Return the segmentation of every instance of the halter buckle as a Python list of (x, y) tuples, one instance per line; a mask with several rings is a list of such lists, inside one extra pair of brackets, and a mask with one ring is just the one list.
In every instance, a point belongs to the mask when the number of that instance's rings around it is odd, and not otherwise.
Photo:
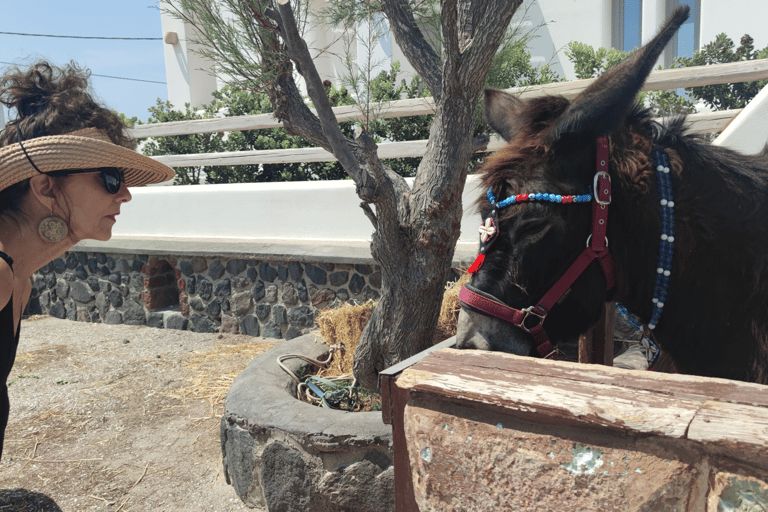
[[(611, 203), (611, 178), (607, 171), (599, 171), (594, 175), (593, 182), (593, 197), (596, 202), (600, 205), (606, 206)], [(601, 200), (600, 197), (598, 183), (601, 177), (608, 180), (608, 188), (606, 191), (608, 194), (608, 198), (605, 200)]]
[[(531, 334), (531, 330), (540, 325), (542, 325), (546, 317), (547, 313), (542, 314), (537, 311), (533, 311), (536, 306), (531, 306), (520, 311), (526, 314), (525, 315), (519, 325), (519, 327)], [(529, 317), (533, 320), (537, 320), (535, 324), (529, 326), (525, 324), (529, 318)]]

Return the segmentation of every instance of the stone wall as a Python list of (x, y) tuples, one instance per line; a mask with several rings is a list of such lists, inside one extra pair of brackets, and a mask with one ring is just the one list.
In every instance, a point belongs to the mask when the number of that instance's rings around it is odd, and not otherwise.
[(146, 325), (158, 328), (187, 329), (197, 332), (222, 332), (290, 339), (307, 332), (314, 326), (319, 310), (347, 302), (358, 303), (378, 299), (382, 275), (375, 264), (308, 263), (296, 261), (269, 261), (236, 257), (211, 257), (168, 255), (117, 254), (71, 251), (40, 269), (34, 276), (31, 297), (25, 314), (47, 314), (62, 319), (113, 324)]

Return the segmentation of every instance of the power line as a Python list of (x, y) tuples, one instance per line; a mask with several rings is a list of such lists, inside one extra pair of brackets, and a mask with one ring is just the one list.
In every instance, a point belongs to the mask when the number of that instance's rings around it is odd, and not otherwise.
[(109, 37), (87, 36), (75, 36), (59, 35), (37, 34), (24, 33), (4, 32), (0, 32), (0, 34), (5, 35), (30, 36), (35, 37), (64, 38), (88, 39), (99, 40), (163, 40), (159, 37), (153, 38), (118, 37)]
[[(108, 78), (124, 80), (133, 81), (152, 83), (167, 85), (167, 82), (156, 81), (140, 79), (113, 76), (97, 74), (91, 73), (91, 76)], [(13, 66), (18, 65), (13, 63), (0, 61), (0, 64), (10, 65)]]

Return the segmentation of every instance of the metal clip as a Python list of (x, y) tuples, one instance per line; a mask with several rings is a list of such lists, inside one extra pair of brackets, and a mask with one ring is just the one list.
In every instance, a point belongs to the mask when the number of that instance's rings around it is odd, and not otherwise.
[[(603, 171), (599, 171), (594, 175), (593, 182), (593, 195), (594, 199), (598, 204), (603, 205), (609, 205), (611, 202), (611, 197), (610, 186), (611, 180), (610, 176), (607, 172)], [(608, 180), (609, 186), (607, 190), (608, 194), (608, 200), (601, 200), (599, 197), (599, 190), (598, 183), (600, 177)]]
[[(520, 311), (526, 313), (522, 321), (519, 326), (521, 328), (530, 334), (532, 328), (533, 329), (542, 324), (546, 317), (546, 311), (543, 315), (539, 313), (534, 311), (535, 306), (531, 306)], [(537, 318), (538, 322), (530, 327), (526, 325), (526, 322), (530, 316)]]

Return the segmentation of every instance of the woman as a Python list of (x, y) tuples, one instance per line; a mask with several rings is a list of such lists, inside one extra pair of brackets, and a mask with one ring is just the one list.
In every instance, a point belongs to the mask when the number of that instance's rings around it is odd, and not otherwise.
[(127, 187), (167, 181), (173, 177), (172, 169), (132, 150), (132, 140), (125, 132), (125, 125), (115, 113), (97, 104), (88, 91), (88, 73), (73, 64), (60, 68), (41, 61), (26, 71), (12, 69), (0, 78), (0, 102), (16, 112), (16, 118), (8, 122), (0, 135), (0, 380), (0, 458), (9, 411), (7, 379), (13, 364), (19, 337), (20, 320), (31, 291), (31, 277), (36, 270), (58, 257), (82, 239), (108, 240), (122, 205), (132, 199)]

